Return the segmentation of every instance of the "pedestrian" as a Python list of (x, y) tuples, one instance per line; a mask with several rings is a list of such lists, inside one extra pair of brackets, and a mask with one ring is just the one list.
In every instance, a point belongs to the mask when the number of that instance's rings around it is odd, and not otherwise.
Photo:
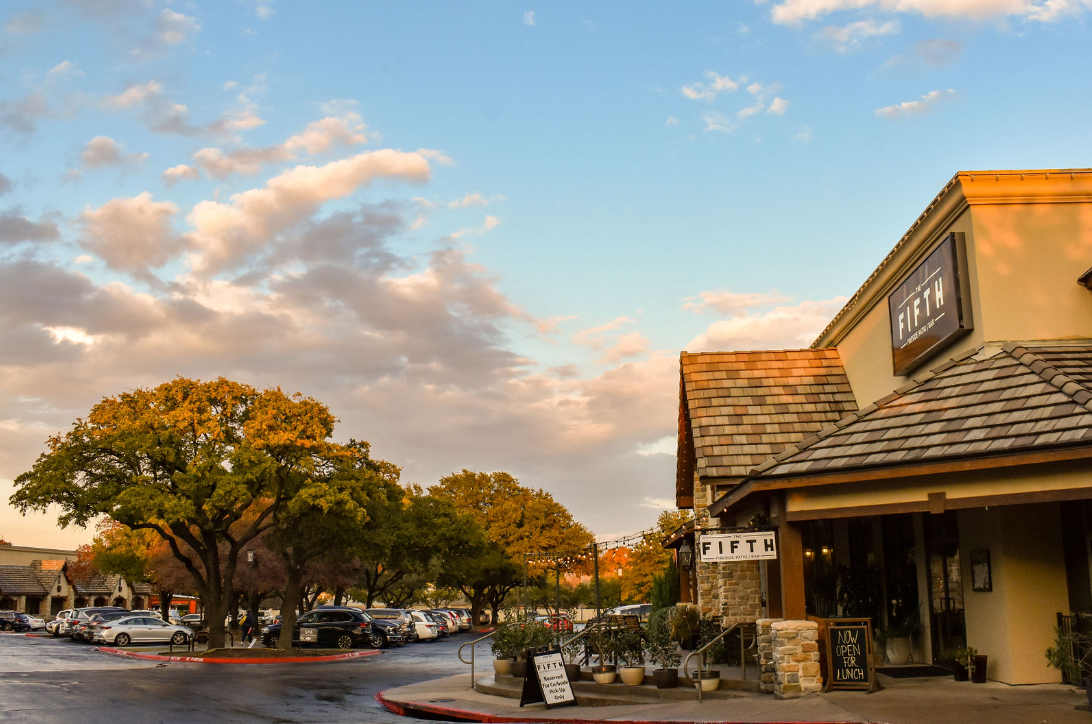
[(247, 644), (251, 639), (253, 629), (249, 611), (245, 611), (240, 621), (240, 627), (242, 634), (242, 643)]
[(249, 644), (248, 648), (252, 648), (257, 644), (258, 640), (256, 637), (257, 627), (257, 619), (251, 611), (247, 611), (245, 614), (245, 627), (244, 642), (249, 640)]

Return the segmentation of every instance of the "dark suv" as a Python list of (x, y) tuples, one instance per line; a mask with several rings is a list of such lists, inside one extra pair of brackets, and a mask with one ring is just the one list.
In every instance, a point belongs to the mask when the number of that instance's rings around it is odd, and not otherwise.
[[(359, 609), (350, 607), (323, 606), (301, 615), (297, 620), (293, 635), (293, 645), (297, 646), (310, 644), (322, 647), (334, 647), (347, 649), (364, 645), (378, 648), (388, 645), (389, 638), (385, 627), (378, 625), (365, 613)], [(278, 647), (281, 629), (280, 623), (262, 627), (261, 636), (264, 645), (273, 648)]]
[(0, 630), (5, 631), (25, 632), (30, 630), (31, 626), (27, 614), (19, 612), (6, 610), (0, 612)]

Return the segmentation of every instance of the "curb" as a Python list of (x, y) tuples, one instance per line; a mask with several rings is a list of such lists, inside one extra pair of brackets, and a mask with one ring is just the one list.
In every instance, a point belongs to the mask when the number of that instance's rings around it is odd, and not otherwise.
[(156, 654), (140, 653), (108, 647), (95, 647), (97, 651), (122, 657), (161, 662), (216, 664), (272, 664), (295, 663), (318, 663), (356, 659), (381, 654), (380, 650), (372, 650), (324, 656), (288, 657), (274, 659), (266, 658), (239, 658), (207, 659), (191, 656), (163, 656)]
[[(399, 703), (388, 700), (381, 691), (374, 695), (375, 700), (389, 711), (399, 716), (414, 717), (420, 714), (429, 715), (425, 718), (434, 718), (438, 716), (450, 721), (473, 722), (480, 722), (484, 724), (516, 724), (528, 722), (540, 722), (552, 724), (750, 724), (746, 722), (719, 719), (715, 720), (671, 720), (637, 719), (633, 720), (613, 718), (587, 719), (578, 718), (495, 715), (451, 707), (420, 703)], [(782, 724), (817, 724), (814, 722), (782, 722)], [(835, 722), (825, 722), (821, 724), (838, 724)]]

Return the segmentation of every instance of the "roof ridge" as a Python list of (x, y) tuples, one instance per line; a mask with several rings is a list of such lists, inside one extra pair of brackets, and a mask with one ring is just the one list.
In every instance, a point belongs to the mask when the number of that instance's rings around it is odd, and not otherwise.
[[(760, 465), (750, 470), (748, 476), (765, 471), (795, 455), (809, 448), (852, 423), (905, 395), (953, 367), (981, 351), (985, 345), (960, 353), (938, 365), (919, 378), (914, 378), (891, 393), (874, 401), (868, 405), (824, 427), (804, 440), (774, 456), (770, 457)], [(1088, 395), (1092, 400), (1092, 392)]]
[(1019, 342), (1008, 342), (1001, 346), (1003, 350), (1042, 379), (1072, 399), (1074, 403), (1092, 413), (1092, 393), (1086, 387), (1045, 360), (1041, 356)]

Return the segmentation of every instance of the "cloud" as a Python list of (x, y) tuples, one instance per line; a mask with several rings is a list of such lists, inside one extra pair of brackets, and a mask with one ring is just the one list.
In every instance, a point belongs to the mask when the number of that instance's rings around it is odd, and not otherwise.
[(572, 342), (579, 345), (585, 345), (597, 350), (602, 348), (605, 343), (603, 333), (614, 331), (625, 325), (635, 323), (637, 319), (626, 316), (620, 316), (602, 325), (582, 330), (573, 335)]
[(914, 13), (928, 18), (939, 17), (979, 20), (1008, 17), (1016, 17), (1045, 22), (1051, 22), (1082, 11), (1088, 5), (1081, 0), (1046, 0), (1039, 2), (1032, 0), (783, 0), (771, 8), (771, 18), (776, 24), (797, 25), (804, 21), (817, 19), (837, 12), (875, 9), (886, 12)]
[(882, 118), (894, 119), (908, 116), (924, 114), (933, 110), (944, 101), (954, 98), (956, 94), (952, 88), (946, 91), (934, 90), (924, 95), (918, 100), (905, 102), (876, 109), (875, 114)]
[(487, 206), (490, 201), (477, 192), (472, 193), (468, 193), (462, 198), (448, 203), (447, 206), (451, 209), (472, 207), (473, 206)]
[(0, 214), (0, 244), (16, 244), (24, 242), (49, 242), (58, 240), (60, 235), (56, 224), (49, 221), (34, 222), (24, 216), (16, 209), (11, 209)]
[(251, 2), (255, 7), (255, 13), (260, 20), (268, 20), (274, 12), (272, 6), (273, 0), (240, 0), (243, 2)]
[(898, 21), (889, 21), (882, 23), (870, 18), (865, 20), (852, 22), (845, 26), (829, 26), (820, 31), (817, 37), (832, 46), (836, 51), (843, 53), (860, 48), (863, 40), (873, 37), (897, 34), (901, 30)]
[(804, 127), (792, 137), (792, 142), (807, 143), (813, 139), (813, 130), (809, 127)]
[(839, 296), (829, 300), (802, 302), (794, 306), (780, 306), (768, 311), (742, 314), (712, 323), (706, 331), (689, 342), (684, 349), (694, 352), (775, 349), (784, 348), (791, 349), (806, 348), (847, 301), (846, 297)]
[(311, 155), (326, 152), (337, 146), (350, 147), (368, 142), (366, 127), (357, 113), (348, 112), (340, 117), (329, 117), (310, 123), (303, 132), (287, 139), (284, 144), (285, 149), (291, 152), (303, 151)]
[(13, 185), (10, 179), (2, 174), (0, 174), (0, 196), (4, 195), (8, 193), (13, 189)]
[(430, 176), (429, 161), (420, 154), (386, 149), (358, 155), (321, 166), (298, 166), (270, 179), (263, 188), (250, 190), (233, 195), (228, 203), (207, 200), (198, 203), (187, 217), (193, 228), (196, 247), (203, 253), (197, 264), (203, 272), (215, 272), (232, 265), (258, 250), (277, 233), (309, 216), (327, 201), (345, 197), (378, 178), (397, 178), (411, 182), (426, 182)]
[(605, 350), (603, 355), (596, 361), (600, 363), (615, 364), (624, 359), (638, 357), (645, 354), (649, 349), (650, 343), (647, 337), (639, 332), (629, 332), (618, 337), (614, 344)]
[(168, 187), (172, 186), (183, 179), (196, 180), (200, 178), (200, 174), (198, 169), (184, 164), (181, 164), (167, 169), (161, 174), (161, 178)]
[(523, 18), (524, 25), (529, 26), (535, 26), (535, 11), (525, 11)]
[(665, 126), (673, 126), (679, 124), (679, 119), (670, 115), (665, 123)]
[(79, 244), (86, 250), (95, 254), (114, 270), (130, 273), (139, 278), (148, 279), (149, 270), (163, 266), (182, 250), (184, 240), (173, 231), (171, 224), (173, 218), (178, 212), (178, 207), (170, 202), (155, 202), (147, 191), (131, 198), (115, 198), (96, 209), (87, 209), (79, 217), (84, 230)]
[(741, 120), (764, 110), (765, 106), (763, 102), (759, 101), (755, 105), (743, 108), (737, 112), (737, 118), (741, 119)]
[(149, 153), (123, 154), (123, 147), (111, 138), (104, 136), (97, 136), (88, 142), (80, 154), (81, 166), (85, 169), (96, 169), (108, 166), (127, 165), (136, 163), (148, 158)]
[(142, 85), (133, 85), (118, 95), (104, 97), (103, 102), (106, 107), (117, 110), (127, 109), (145, 102), (149, 99), (159, 95), (162, 90), (162, 85), (156, 81), (150, 81)]
[(747, 79), (743, 77), (736, 81), (727, 76), (722, 76), (713, 71), (706, 70), (705, 75), (710, 79), (708, 83), (696, 83), (682, 87), (682, 94), (688, 98), (695, 100), (706, 100), (710, 101), (716, 98), (720, 93), (725, 91), (732, 92), (738, 89), (740, 83), (744, 83)]
[(31, 11), (25, 11), (12, 16), (4, 25), (4, 31), (10, 35), (23, 35), (36, 33), (41, 31), (46, 26), (42, 16), (39, 12)]
[(956, 60), (963, 50), (963, 45), (960, 41), (941, 39), (926, 39), (914, 44), (914, 53), (931, 66), (944, 66), (950, 64)]
[(755, 292), (739, 293), (727, 291), (709, 291), (699, 292), (700, 302), (694, 297), (689, 297), (684, 300), (683, 309), (687, 309), (696, 314), (703, 314), (707, 311), (711, 311), (732, 316), (738, 316), (750, 309), (764, 307), (789, 301), (788, 297), (775, 290), (768, 292)]
[(722, 113), (718, 111), (708, 111), (701, 114), (701, 119), (706, 125), (704, 131), (709, 132), (716, 131), (714, 132), (730, 133), (735, 130), (735, 125)]
[(448, 238), (457, 239), (470, 234), (483, 234), (497, 227), (501, 222), (500, 218), (490, 215), (486, 215), (484, 221), (480, 226), (471, 228), (461, 229), (450, 234)]
[(775, 97), (773, 101), (770, 104), (766, 112), (775, 115), (782, 116), (787, 110), (789, 106), (789, 101), (779, 97)]
[(184, 15), (164, 8), (157, 19), (158, 41), (164, 45), (169, 46), (177, 45), (183, 42), (190, 36), (198, 32), (201, 26), (194, 17)]
[(85, 74), (76, 64), (66, 60), (56, 65), (47, 72), (48, 77), (53, 78), (69, 76), (73, 77), (84, 76)]
[(6, 128), (18, 134), (26, 136), (31, 134), (36, 130), (38, 119), (51, 115), (47, 100), (41, 90), (36, 90), (22, 98), (12, 101), (0, 100), (0, 128)]

